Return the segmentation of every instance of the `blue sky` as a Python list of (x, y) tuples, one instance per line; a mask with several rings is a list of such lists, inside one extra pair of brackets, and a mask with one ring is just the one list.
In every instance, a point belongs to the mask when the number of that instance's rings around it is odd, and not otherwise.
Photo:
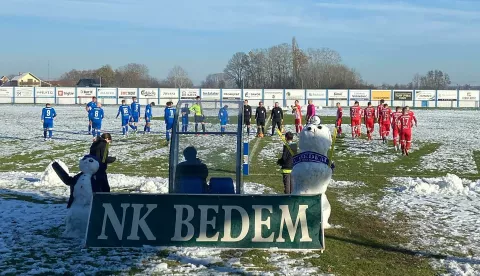
[(0, 6), (0, 20), (3, 34), (0, 45), (0, 75), (28, 71), (44, 78), (48, 75), (48, 61), (50, 61), (50, 78), (54, 79), (70, 69), (92, 69), (107, 63), (116, 67), (132, 62), (147, 64), (153, 77), (164, 78), (175, 64), (186, 69), (196, 85), (210, 73), (221, 72), (229, 59), (235, 52), (267, 47), (282, 43), (289, 43), (294, 35), (302, 49), (327, 47), (338, 51), (342, 56), (344, 63), (354, 68), (370, 83), (408, 83), (415, 73), (424, 73), (430, 69), (440, 69), (450, 74), (453, 84), (471, 83), (480, 86), (480, 1), (422, 0), (413, 1), (319, 0), (274, 1), (264, 0), (206, 0), (202, 1), (184, 0), (167, 1), (157, 0), (10, 0)]

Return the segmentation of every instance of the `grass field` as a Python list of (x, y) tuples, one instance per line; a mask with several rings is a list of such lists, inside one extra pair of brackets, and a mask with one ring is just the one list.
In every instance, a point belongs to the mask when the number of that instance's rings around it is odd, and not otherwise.
[[(227, 273), (236, 274), (303, 275), (307, 274), (316, 275), (322, 273), (340, 275), (435, 275), (453, 272), (445, 266), (435, 264), (451, 258), (472, 258), (471, 267), (478, 273), (475, 266), (480, 253), (475, 246), (470, 254), (465, 254), (458, 250), (443, 251), (439, 249), (410, 245), (418, 238), (412, 234), (413, 220), (418, 219), (405, 212), (397, 212), (387, 219), (380, 204), (390, 190), (396, 188), (395, 177), (426, 178), (444, 177), (448, 171), (466, 179), (475, 180), (480, 179), (480, 151), (470, 150), (472, 161), (467, 169), (449, 170), (448, 165), (439, 161), (434, 169), (424, 167), (432, 156), (447, 150), (444, 143), (435, 139), (418, 139), (409, 157), (403, 157), (378, 141), (352, 140), (349, 136), (348, 126), (344, 125), (345, 135), (337, 139), (334, 159), (336, 166), (332, 184), (326, 192), (332, 207), (330, 222), (336, 227), (326, 230), (326, 252), (289, 252), (261, 250), (210, 250), (168, 248), (137, 250), (121, 249), (111, 250), (85, 250), (62, 239), (64, 207), (65, 196), (51, 196), (42, 188), (27, 187), (23, 184), (7, 183), (13, 172), (20, 174), (21, 178), (38, 177), (52, 159), (62, 159), (75, 173), (77, 160), (83, 155), (91, 142), (90, 137), (73, 130), (65, 129), (65, 140), (61, 140), (62, 130), (55, 132), (59, 140), (45, 144), (38, 136), (29, 138), (12, 130), (11, 135), (20, 139), (1, 137), (4, 161), (0, 165), (0, 209), (0, 218), (5, 221), (17, 204), (26, 208), (54, 208), (57, 215), (46, 228), (35, 234), (28, 233), (28, 237), (15, 238), (16, 230), (10, 230), (0, 235), (0, 252), (7, 252), (0, 260), (0, 270), (14, 275), (36, 271), (45, 275), (60, 274), (64, 275), (81, 273), (102, 275), (119, 274), (135, 275), (161, 273), (194, 274), (208, 274)], [(168, 150), (163, 133), (157, 132), (151, 135), (133, 135), (127, 138), (114, 139), (112, 154), (118, 157), (118, 161), (109, 167), (114, 190), (138, 192), (137, 183), (164, 181), (168, 176)], [(274, 136), (251, 140), (250, 175), (244, 177), (244, 182), (266, 187), (265, 192), (283, 193), (283, 188), (281, 176), (276, 160), (281, 152), (282, 145), (279, 138)], [(234, 160), (234, 154), (217, 145), (214, 138), (206, 136), (202, 142), (186, 141), (198, 145), (200, 158), (207, 161), (213, 170), (231, 170), (225, 164)], [(50, 252), (59, 248), (45, 244), (59, 240), (66, 248), (63, 255)], [(322, 117), (322, 123), (332, 127), (335, 117), (326, 115)], [(288, 131), (294, 129), (292, 116), (287, 116), (284, 123)], [(43, 249), (28, 244), (36, 241), (38, 237), (45, 239)], [(155, 118), (154, 130), (162, 130), (162, 118)], [(71, 259), (79, 257), (84, 264), (75, 264)], [(5, 222), (0, 227), (16, 227)], [(453, 239), (453, 236), (440, 236), (436, 238)], [(76, 122), (81, 120), (81, 115), (74, 115)], [(216, 124), (215, 119), (209, 119), (208, 124)], [(426, 111), (425, 117), (436, 111)], [(471, 147), (467, 140), (464, 145)], [(215, 162), (220, 157), (222, 162)], [(219, 157), (224, 152), (229, 153)]]

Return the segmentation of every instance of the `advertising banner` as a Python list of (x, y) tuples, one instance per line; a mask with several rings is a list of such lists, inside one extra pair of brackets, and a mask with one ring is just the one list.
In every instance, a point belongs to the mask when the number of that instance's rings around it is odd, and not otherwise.
[(370, 99), (370, 90), (350, 90), (350, 100), (355, 101), (369, 101)]
[(479, 101), (480, 98), (479, 97), (480, 91), (476, 90), (460, 90), (459, 92), (460, 100), (463, 101)]
[(394, 100), (407, 101), (412, 101), (413, 99), (413, 91), (411, 90), (394, 90)]
[(158, 97), (158, 88), (140, 88), (139, 91), (139, 98), (148, 99), (157, 99)]
[(179, 90), (176, 88), (160, 88), (160, 98), (163, 99), (170, 99), (170, 100), (174, 99), (178, 99), (179, 94)]
[(116, 98), (117, 96), (117, 89), (115, 88), (97, 88), (97, 97), (100, 98)]
[(81, 87), (83, 88), (78, 87), (80, 88), (77, 88), (77, 97), (91, 97), (96, 96), (96, 88), (87, 88)]
[(118, 97), (121, 98), (129, 98), (136, 97), (137, 95), (137, 88), (118, 88)]
[(283, 90), (277, 89), (264, 89), (264, 100), (282, 100), (283, 98)]
[(332, 100), (347, 100), (348, 96), (348, 90), (331, 89), (331, 91), (329, 88), (328, 93), (328, 98)]
[(35, 97), (41, 98), (42, 97), (54, 97), (55, 95), (55, 88), (51, 87), (36, 87), (35, 90)]
[(20, 98), (33, 98), (34, 92), (34, 88), (32, 87), (16, 87), (15, 90), (15, 97)]
[(86, 247), (132, 247), (155, 246), (201, 247), (251, 248), (324, 249), (324, 233), (321, 227), (321, 195), (228, 195), (132, 194), (97, 193), (93, 196), (87, 232)]
[(262, 98), (262, 89), (244, 89), (243, 92), (243, 98), (248, 100), (251, 99), (256, 99), (261, 100)]
[(376, 101), (383, 100), (381, 99), (388, 101), (386, 100), (391, 100), (391, 90), (372, 90), (372, 101)]
[(201, 94), (202, 101), (203, 100), (219, 100), (220, 98), (220, 89), (202, 89)]
[(415, 100), (420, 101), (434, 101), (435, 99), (435, 90), (415, 90)]
[(327, 93), (325, 89), (308, 89), (307, 92), (307, 99), (326, 99), (327, 97)]
[(13, 97), (13, 87), (0, 87), (0, 97)]
[(457, 99), (457, 90), (438, 90), (437, 93), (437, 97), (438, 101), (456, 101)]
[(194, 99), (198, 96), (200, 95), (199, 90), (200, 89), (187, 88), (184, 88), (180, 89), (180, 98), (183, 99)]
[(286, 99), (293, 100), (300, 100), (305, 98), (305, 90), (301, 89), (286, 89), (285, 92)]
[(241, 98), (241, 93), (242, 93), (241, 89), (222, 89), (222, 99), (227, 100), (240, 100)]
[(71, 97), (71, 98), (75, 97), (75, 88), (71, 87), (59, 87), (56, 89), (57, 93), (57, 97)]

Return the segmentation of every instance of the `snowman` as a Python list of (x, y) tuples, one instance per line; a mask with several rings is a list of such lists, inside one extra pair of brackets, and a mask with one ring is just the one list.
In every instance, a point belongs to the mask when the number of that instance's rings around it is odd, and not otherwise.
[(293, 158), (293, 168), (291, 173), (293, 185), (292, 194), (302, 195), (307, 194), (322, 194), (322, 223), (324, 228), (330, 228), (328, 221), (331, 211), (331, 206), (325, 194), (327, 188), (331, 181), (333, 165), (330, 165), (327, 155), (332, 143), (332, 139), (330, 131), (328, 127), (318, 124), (307, 124), (303, 129), (299, 136), (299, 143), (298, 141), (299, 153)]
[(66, 220), (66, 228), (64, 235), (71, 238), (83, 238), (86, 234), (90, 210), (92, 200), (93, 192), (101, 192), (101, 184), (96, 179), (95, 174), (98, 170), (100, 165), (96, 157), (91, 155), (86, 155), (80, 160), (79, 167), (81, 172), (78, 174), (72, 177), (56, 162), (52, 163), (52, 167), (64, 184), (70, 186), (70, 197), (67, 206), (68, 210)]

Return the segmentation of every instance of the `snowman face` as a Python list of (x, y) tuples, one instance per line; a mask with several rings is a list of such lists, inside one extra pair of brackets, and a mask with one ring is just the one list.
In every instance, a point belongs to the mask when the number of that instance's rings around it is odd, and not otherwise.
[(302, 152), (310, 151), (326, 155), (331, 146), (332, 142), (331, 134), (329, 129), (325, 126), (321, 125), (307, 124), (303, 129), (299, 137), (299, 147)]
[(80, 161), (80, 166), (79, 164), (80, 169), (83, 173), (92, 174), (96, 173), (98, 171), (99, 167), (99, 162), (93, 158), (88, 156), (86, 156), (82, 158)]
[(308, 124), (310, 124), (317, 125), (317, 126), (321, 124), (321, 120), (319, 116), (315, 115), (316, 116), (311, 117), (308, 122)]

